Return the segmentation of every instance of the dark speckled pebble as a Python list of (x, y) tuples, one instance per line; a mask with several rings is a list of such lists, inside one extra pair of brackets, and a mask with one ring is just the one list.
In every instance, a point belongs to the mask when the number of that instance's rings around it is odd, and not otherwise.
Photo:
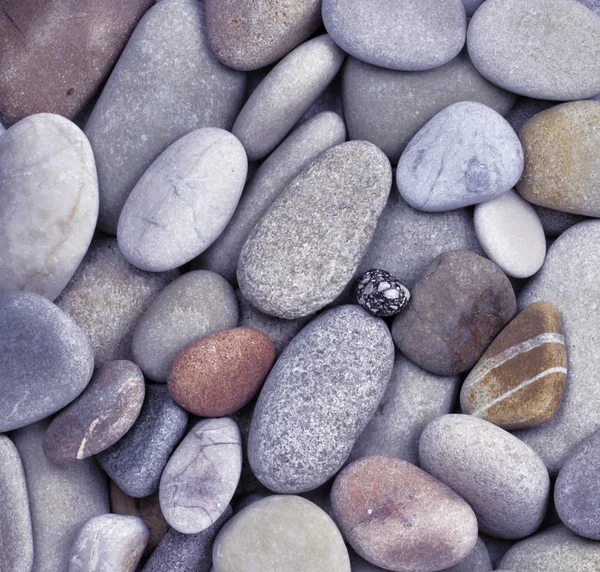
[(384, 317), (388, 317), (396, 314), (403, 310), (409, 302), (410, 294), (407, 288), (403, 285), (387, 271), (379, 269), (374, 269), (366, 272), (358, 279), (356, 290), (356, 294), (358, 302), (363, 308), (375, 316)]

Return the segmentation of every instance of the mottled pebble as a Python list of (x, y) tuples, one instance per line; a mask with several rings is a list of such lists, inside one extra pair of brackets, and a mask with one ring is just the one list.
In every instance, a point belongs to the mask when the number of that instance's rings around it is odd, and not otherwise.
[(381, 317), (389, 317), (398, 313), (406, 307), (410, 299), (410, 294), (409, 290), (387, 271), (380, 269), (372, 269), (363, 274), (357, 281), (356, 290), (356, 295), (359, 305), (372, 314)]

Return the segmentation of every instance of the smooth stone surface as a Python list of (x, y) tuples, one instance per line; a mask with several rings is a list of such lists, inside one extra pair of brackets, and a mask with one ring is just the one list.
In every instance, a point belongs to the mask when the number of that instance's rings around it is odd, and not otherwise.
[(162, 0), (147, 12), (136, 28), (114, 69), (87, 123), (86, 130), (96, 157), (100, 190), (99, 229), (116, 235), (118, 218), (129, 193), (149, 166), (168, 146), (187, 133), (203, 127), (230, 129), (242, 102), (245, 86), (245, 75), (222, 65), (211, 52), (205, 28), (204, 4), (195, 0)]
[(396, 165), (403, 150), (416, 133), (439, 112), (449, 105), (462, 101), (475, 101), (486, 105), (503, 115), (507, 113), (517, 97), (488, 82), (476, 69), (465, 52), (461, 52), (457, 57), (442, 66), (422, 72), (405, 72), (386, 69), (371, 65), (351, 57), (347, 59), (342, 76), (342, 88), (344, 115), (350, 139), (366, 140), (376, 144)]
[(269, 156), (262, 164), (246, 187), (239, 204), (227, 227), (211, 246), (195, 261), (195, 267), (210, 270), (235, 283), (239, 256), (246, 239), (256, 224), (289, 183), (308, 165), (326, 150), (345, 141), (346, 131), (343, 119), (337, 114), (330, 112), (321, 112), (295, 129)]
[(405, 356), (427, 371), (440, 375), (456, 375), (473, 367), (490, 343), (515, 314), (516, 310), (515, 294), (509, 280), (494, 263), (469, 251), (452, 251), (439, 255), (411, 290), (411, 304), (394, 319), (392, 330), (395, 343)]
[(71, 318), (42, 296), (27, 292), (17, 292), (0, 295), (0, 370), (0, 433), (28, 425), (52, 414), (61, 409), (76, 398), (86, 387), (93, 373), (93, 355), (84, 334)]
[(266, 486), (275, 492), (295, 493), (309, 491), (323, 484), (338, 471), (348, 456), (356, 440), (374, 413), (384, 393), (392, 372), (394, 353), (392, 340), (386, 325), (382, 320), (373, 317), (357, 306), (342, 306), (327, 311), (312, 321), (292, 340), (271, 371), (259, 396), (252, 420), (249, 437), (248, 456), (254, 474)]
[(22, 460), (28, 489), (34, 542), (34, 556), (33, 571), (38, 572), (54, 571), (63, 572), (67, 570), (73, 542), (81, 526), (91, 518), (110, 512), (107, 486), (105, 477), (92, 458), (58, 465), (48, 460), (42, 451), (42, 442), (48, 424), (45, 420), (17, 430), (12, 436)]
[(119, 246), (126, 259), (139, 268), (154, 272), (172, 270), (192, 260), (212, 244), (225, 228), (236, 208), (246, 180), (247, 168), (247, 158), (243, 147), (236, 137), (219, 128), (204, 128), (189, 133), (171, 145), (154, 161), (135, 186), (126, 201), (120, 216), (117, 231)]
[(525, 167), (522, 178), (517, 185), (520, 194), (528, 201), (538, 205), (576, 214), (600, 217), (600, 192), (597, 187), (600, 176), (600, 134), (595, 127), (600, 120), (600, 102), (592, 101), (577, 101), (556, 106), (535, 116), (524, 125), (519, 134), (525, 153)]
[(544, 517), (548, 500), (550, 483), (548, 473), (542, 461), (531, 448), (506, 431), (484, 420), (465, 415), (444, 415), (431, 422), (422, 433), (419, 448), (419, 456), (421, 467), (450, 487), (468, 502), (477, 515), (480, 531), (497, 537), (513, 539), (528, 536), (538, 529)]
[(559, 236), (568, 229), (578, 223), (588, 219), (581, 215), (576, 215), (547, 208), (536, 205), (532, 205), (538, 216), (542, 225), (546, 236), (550, 238), (555, 238)]
[(45, 436), (43, 446), (45, 455), (54, 462), (61, 462), (87, 458), (104, 450), (115, 443), (127, 433), (137, 419), (143, 403), (145, 392), (145, 384), (142, 372), (138, 366), (129, 361), (119, 360), (108, 362), (96, 371), (82, 395), (58, 414), (51, 423)]
[(88, 140), (77, 126), (65, 118), (50, 114), (39, 114), (23, 119), (0, 137), (0, 292), (25, 290), (41, 294), (52, 301), (58, 296), (74, 274), (91, 241), (98, 215), (98, 185), (94, 157)]
[(186, 534), (197, 534), (209, 528), (224, 513), (232, 498), (240, 478), (242, 461), (241, 436), (237, 424), (228, 418), (202, 420), (193, 427), (169, 459), (161, 478), (159, 494), (161, 509), (168, 523), (177, 531)]
[(208, 37), (212, 51), (221, 62), (230, 68), (249, 71), (264, 67), (280, 59), (313, 34), (321, 24), (321, 0), (280, 0), (266, 2), (262, 0), (206, 0), (206, 17)]
[(316, 505), (304, 498), (293, 496), (274, 495), (253, 503), (239, 512), (225, 524), (216, 538), (213, 550), (213, 563), (215, 572), (262, 572), (273, 570), (292, 572), (350, 572), (350, 564), (347, 550), (341, 534), (330, 517)]
[(561, 318), (557, 309), (552, 304), (540, 302), (529, 306), (513, 319), (495, 339), (465, 380), (461, 390), (461, 405), (463, 412), (489, 421), (507, 430), (537, 426), (549, 421), (557, 412), (562, 400), (567, 374), (567, 356)]
[(240, 112), (231, 131), (244, 144), (249, 160), (253, 161), (264, 158), (280, 143), (332, 80), (339, 70), (346, 54), (325, 34), (309, 41), (297, 47), (280, 62), (274, 68), (259, 85), (246, 102)]
[(494, 83), (512, 92), (533, 98), (563, 101), (588, 98), (600, 93), (600, 20), (576, 0), (489, 0), (474, 15), (468, 28), (467, 43), (470, 55), (479, 72)]
[(346, 539), (355, 550), (368, 561), (389, 570), (404, 572), (408, 571), (439, 570), (452, 566), (467, 557), (477, 541), (477, 520), (473, 511), (461, 497), (441, 482), (406, 461), (380, 456), (373, 456), (356, 461), (347, 466), (336, 478), (330, 495), (335, 519)]
[(149, 534), (148, 528), (142, 519), (134, 516), (126, 516), (111, 514), (107, 514), (91, 518), (79, 531), (74, 542), (68, 572), (135, 572), (148, 540)]
[(396, 173), (396, 180), (400, 194), (414, 208), (430, 212), (446, 211), (490, 200), (511, 189), (520, 178), (523, 168), (523, 150), (518, 137), (505, 119), (491, 108), (476, 102), (460, 102), (449, 106), (440, 112), (423, 127), (408, 144), (399, 161)]
[(381, 67), (402, 70), (426, 70), (443, 65), (456, 56), (464, 46), (466, 35), (466, 17), (462, 0), (411, 0), (403, 2), (384, 0), (375, 3), (368, 0), (323, 0), (322, 16), (325, 27), (332, 38), (344, 51), (361, 60)]
[(182, 437), (187, 427), (188, 414), (171, 399), (166, 386), (148, 384), (143, 406), (136, 422), (127, 434), (114, 445), (96, 456), (100, 465), (123, 492), (132, 497), (137, 498), (149, 496), (158, 489), (162, 472), (172, 452)]
[(324, 152), (290, 183), (250, 234), (241, 252), (237, 275), (241, 291), (251, 304), (263, 312), (281, 318), (292, 319), (307, 316), (335, 300), (352, 278), (369, 244), (391, 188), (391, 167), (385, 155), (372, 144), (363, 141), (343, 143)]
[(139, 320), (135, 329), (132, 342), (132, 349), (135, 363), (139, 365), (147, 377), (155, 381), (165, 382), (174, 357), (185, 347), (197, 340), (220, 331), (232, 328), (237, 326), (239, 316), (237, 303), (233, 289), (226, 280), (214, 273), (207, 271), (193, 271), (185, 274), (164, 288)]

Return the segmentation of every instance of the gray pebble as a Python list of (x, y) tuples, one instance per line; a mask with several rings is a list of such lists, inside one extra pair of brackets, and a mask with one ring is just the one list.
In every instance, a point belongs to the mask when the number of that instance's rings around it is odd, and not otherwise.
[(532, 205), (537, 213), (545, 233), (547, 237), (555, 238), (559, 236), (564, 232), (576, 224), (583, 221), (587, 220), (587, 217), (548, 208), (537, 205)]

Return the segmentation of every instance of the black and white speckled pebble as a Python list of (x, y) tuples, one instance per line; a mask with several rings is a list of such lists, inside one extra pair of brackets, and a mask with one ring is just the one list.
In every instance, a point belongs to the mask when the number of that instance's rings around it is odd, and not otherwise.
[(373, 269), (364, 273), (358, 280), (356, 290), (356, 296), (359, 304), (366, 310), (375, 316), (386, 317), (394, 315), (403, 310), (407, 305), (410, 299), (410, 291), (388, 272), (380, 269)]

